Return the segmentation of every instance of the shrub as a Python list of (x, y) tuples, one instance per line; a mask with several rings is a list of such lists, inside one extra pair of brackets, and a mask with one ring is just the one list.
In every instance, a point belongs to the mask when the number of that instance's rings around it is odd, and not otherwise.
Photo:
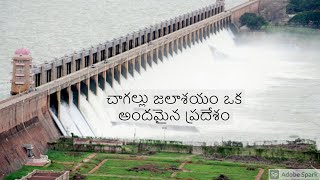
[(241, 25), (245, 25), (252, 30), (260, 30), (262, 26), (268, 25), (267, 24), (267, 23), (264, 18), (253, 13), (247, 13), (243, 14), (240, 18), (240, 21)]

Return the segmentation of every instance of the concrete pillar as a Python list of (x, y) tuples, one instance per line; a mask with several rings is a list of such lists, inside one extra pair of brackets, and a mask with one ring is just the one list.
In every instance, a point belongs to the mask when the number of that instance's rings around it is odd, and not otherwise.
[(81, 57), (80, 68), (81, 69), (85, 68), (85, 49), (83, 49), (81, 53)]
[(168, 35), (168, 21), (166, 21), (165, 26), (166, 27), (165, 34)]
[(129, 40), (130, 42), (129, 34), (127, 34), (126, 39), (126, 47), (125, 48), (127, 52), (129, 49)]
[(105, 47), (104, 55), (106, 60), (108, 59), (109, 53), (108, 47), (109, 41), (107, 41)]
[(133, 38), (132, 41), (133, 39), (132, 48), (135, 48), (135, 43), (136, 37), (136, 33), (134, 32), (133, 34)]
[(147, 43), (147, 37), (148, 33), (147, 32), (147, 28), (145, 28), (144, 33), (144, 42)]
[(57, 76), (56, 69), (57, 71), (56, 66), (56, 61), (53, 61), (52, 64), (51, 73), (51, 77), (52, 81), (56, 79), (56, 74)]
[(190, 23), (189, 21), (190, 25), (194, 24), (193, 19), (194, 21), (194, 16), (193, 12), (189, 14), (190, 16), (189, 17)]
[(71, 59), (71, 72), (75, 72), (76, 70), (76, 66), (77, 54), (78, 53), (74, 52)]
[(164, 27), (162, 23), (160, 26), (160, 37), (163, 37), (163, 27)]
[(92, 46), (89, 51), (89, 65), (90, 67), (93, 63), (93, 46)]
[(43, 66), (41, 66), (41, 71), (40, 76), (41, 82), (40, 80), (40, 85), (42, 85), (46, 83), (47, 83), (47, 75), (45, 69), (45, 67)]
[(113, 46), (112, 50), (113, 48), (112, 53), (112, 57), (115, 56), (116, 52), (116, 39), (114, 39), (113, 42)]
[(123, 44), (123, 38), (121, 35), (119, 42), (119, 54), (123, 53), (122, 52)]
[(100, 62), (101, 60), (101, 48), (102, 44), (99, 44), (97, 50), (97, 62)]
[(155, 27), (155, 39), (158, 39), (158, 28), (159, 28), (157, 24)]
[(59, 90), (55, 93), (57, 93), (57, 116), (59, 120), (61, 116), (60, 117), (61, 109), (60, 111), (61, 97), (61, 90)]
[(62, 77), (66, 75), (67, 75), (67, 61), (66, 63), (67, 59), (67, 56), (64, 56), (62, 64)]
[(125, 63), (125, 74), (127, 79), (128, 77), (128, 70), (129, 66), (128, 68), (129, 64), (129, 60), (126, 60)]

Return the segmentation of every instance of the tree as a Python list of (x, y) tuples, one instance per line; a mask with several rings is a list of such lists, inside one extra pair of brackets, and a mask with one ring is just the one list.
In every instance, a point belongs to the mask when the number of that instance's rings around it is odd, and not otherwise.
[(287, 13), (289, 14), (293, 14), (306, 11), (320, 11), (320, 0), (290, 0), (290, 1), (287, 7)]
[(320, 26), (320, 0), (290, 0), (290, 1), (287, 7), (287, 12), (293, 14), (297, 13), (294, 17), (289, 20), (290, 24), (306, 26), (319, 28)]
[(299, 13), (292, 18), (290, 19), (289, 23), (297, 25), (307, 26), (320, 27), (320, 12), (316, 11), (315, 12), (309, 11), (305, 12), (303, 12)]
[(264, 18), (253, 13), (247, 13), (243, 14), (240, 18), (240, 21), (241, 25), (245, 25), (252, 30), (257, 30), (261, 29), (262, 26), (267, 25), (267, 23)]

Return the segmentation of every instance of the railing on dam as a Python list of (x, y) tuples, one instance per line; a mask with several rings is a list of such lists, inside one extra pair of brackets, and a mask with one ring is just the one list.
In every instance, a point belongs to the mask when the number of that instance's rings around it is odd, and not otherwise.
[[(135, 33), (132, 36), (128, 35), (127, 38), (125, 51), (117, 53), (110, 50), (112, 56), (108, 53), (104, 56), (98, 56), (101, 58), (95, 62), (94, 62), (95, 56), (93, 54), (99, 49), (97, 56), (102, 52), (106, 53), (102, 50), (110, 49), (110, 43), (112, 44), (112, 49), (117, 49), (121, 47), (121, 43), (116, 44), (115, 42), (124, 42), (118, 40), (105, 44), (105, 49), (101, 48), (100, 46), (89, 50), (89, 60), (88, 57), (88, 52), (78, 53), (71, 58), (55, 61), (50, 64), (43, 64), (38, 68), (34, 69), (35, 77), (38, 82), (38, 86), (34, 91), (20, 95), (14, 96), (0, 102), (0, 109), (7, 107), (13, 104), (36, 98), (36, 96), (47, 96), (61, 90), (76, 84), (82, 81), (90, 79), (90, 77), (96, 76), (100, 73), (105, 73), (106, 71), (131, 60), (135, 60), (138, 56), (140, 58), (153, 51), (162, 51), (162, 56), (165, 47), (169, 48), (169, 43), (181, 40), (186, 37), (190, 40), (190, 36), (199, 36), (200, 33), (205, 31), (214, 29), (214, 32), (231, 23), (233, 13), (237, 11), (236, 7), (230, 10), (224, 11), (224, 4), (220, 4), (219, 8), (216, 6), (210, 6), (204, 11), (196, 11), (188, 15), (189, 20), (195, 17), (195, 21), (190, 21), (186, 24), (181, 22), (187, 19), (176, 21), (167, 21), (161, 25), (160, 36), (156, 36), (151, 39), (146, 38), (144, 43), (139, 44), (139, 39), (148, 37), (148, 32), (152, 32), (150, 27), (149, 31), (145, 31), (137, 37)], [(39, 83), (39, 78), (42, 74), (47, 76), (50, 71), (50, 68), (55, 67), (62, 67), (63, 65), (70, 70), (72, 69), (76, 71), (65, 72), (66, 74), (58, 78), (54, 78), (47, 82)], [(79, 66), (75, 64), (73, 69), (67, 63), (78, 62), (81, 55), (82, 65)], [(138, 42), (137, 46), (131, 46), (130, 40), (136, 39), (138, 38)], [(257, 0), (246, 2), (245, 6), (249, 6), (259, 1)], [(184, 25), (178, 28), (175, 24), (177, 24)], [(243, 9), (244, 5), (241, 5), (237, 8)], [(90, 66), (94, 64), (94, 69)], [(203, 13), (203, 20), (201, 17)], [(197, 20), (197, 14), (199, 19)], [(175, 27), (172, 30), (171, 27)]]
[(189, 13), (185, 14), (146, 28), (137, 32), (130, 33), (125, 36), (107, 42), (78, 52), (74, 52), (73, 54), (57, 59), (53, 61), (38, 65), (37, 67), (33, 69), (35, 88), (54, 80), (73, 73), (97, 63), (105, 60), (109, 62), (109, 58), (116, 56), (125, 52), (134, 50), (140, 46), (172, 33), (178, 30), (184, 29), (189, 26), (197, 23), (223, 12), (224, 10), (224, 0), (216, 0), (218, 1), (214, 4)]

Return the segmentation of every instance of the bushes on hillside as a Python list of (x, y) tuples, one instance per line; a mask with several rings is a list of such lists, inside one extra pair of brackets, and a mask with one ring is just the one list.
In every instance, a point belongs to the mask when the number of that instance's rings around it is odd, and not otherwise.
[(318, 12), (303, 12), (296, 15), (292, 18), (290, 19), (289, 23), (297, 25), (308, 26), (319, 28), (320, 26), (320, 11)]
[(264, 18), (253, 13), (247, 13), (243, 14), (240, 18), (240, 21), (241, 25), (245, 25), (252, 30), (257, 30), (261, 29), (262, 26), (267, 25), (267, 23)]

